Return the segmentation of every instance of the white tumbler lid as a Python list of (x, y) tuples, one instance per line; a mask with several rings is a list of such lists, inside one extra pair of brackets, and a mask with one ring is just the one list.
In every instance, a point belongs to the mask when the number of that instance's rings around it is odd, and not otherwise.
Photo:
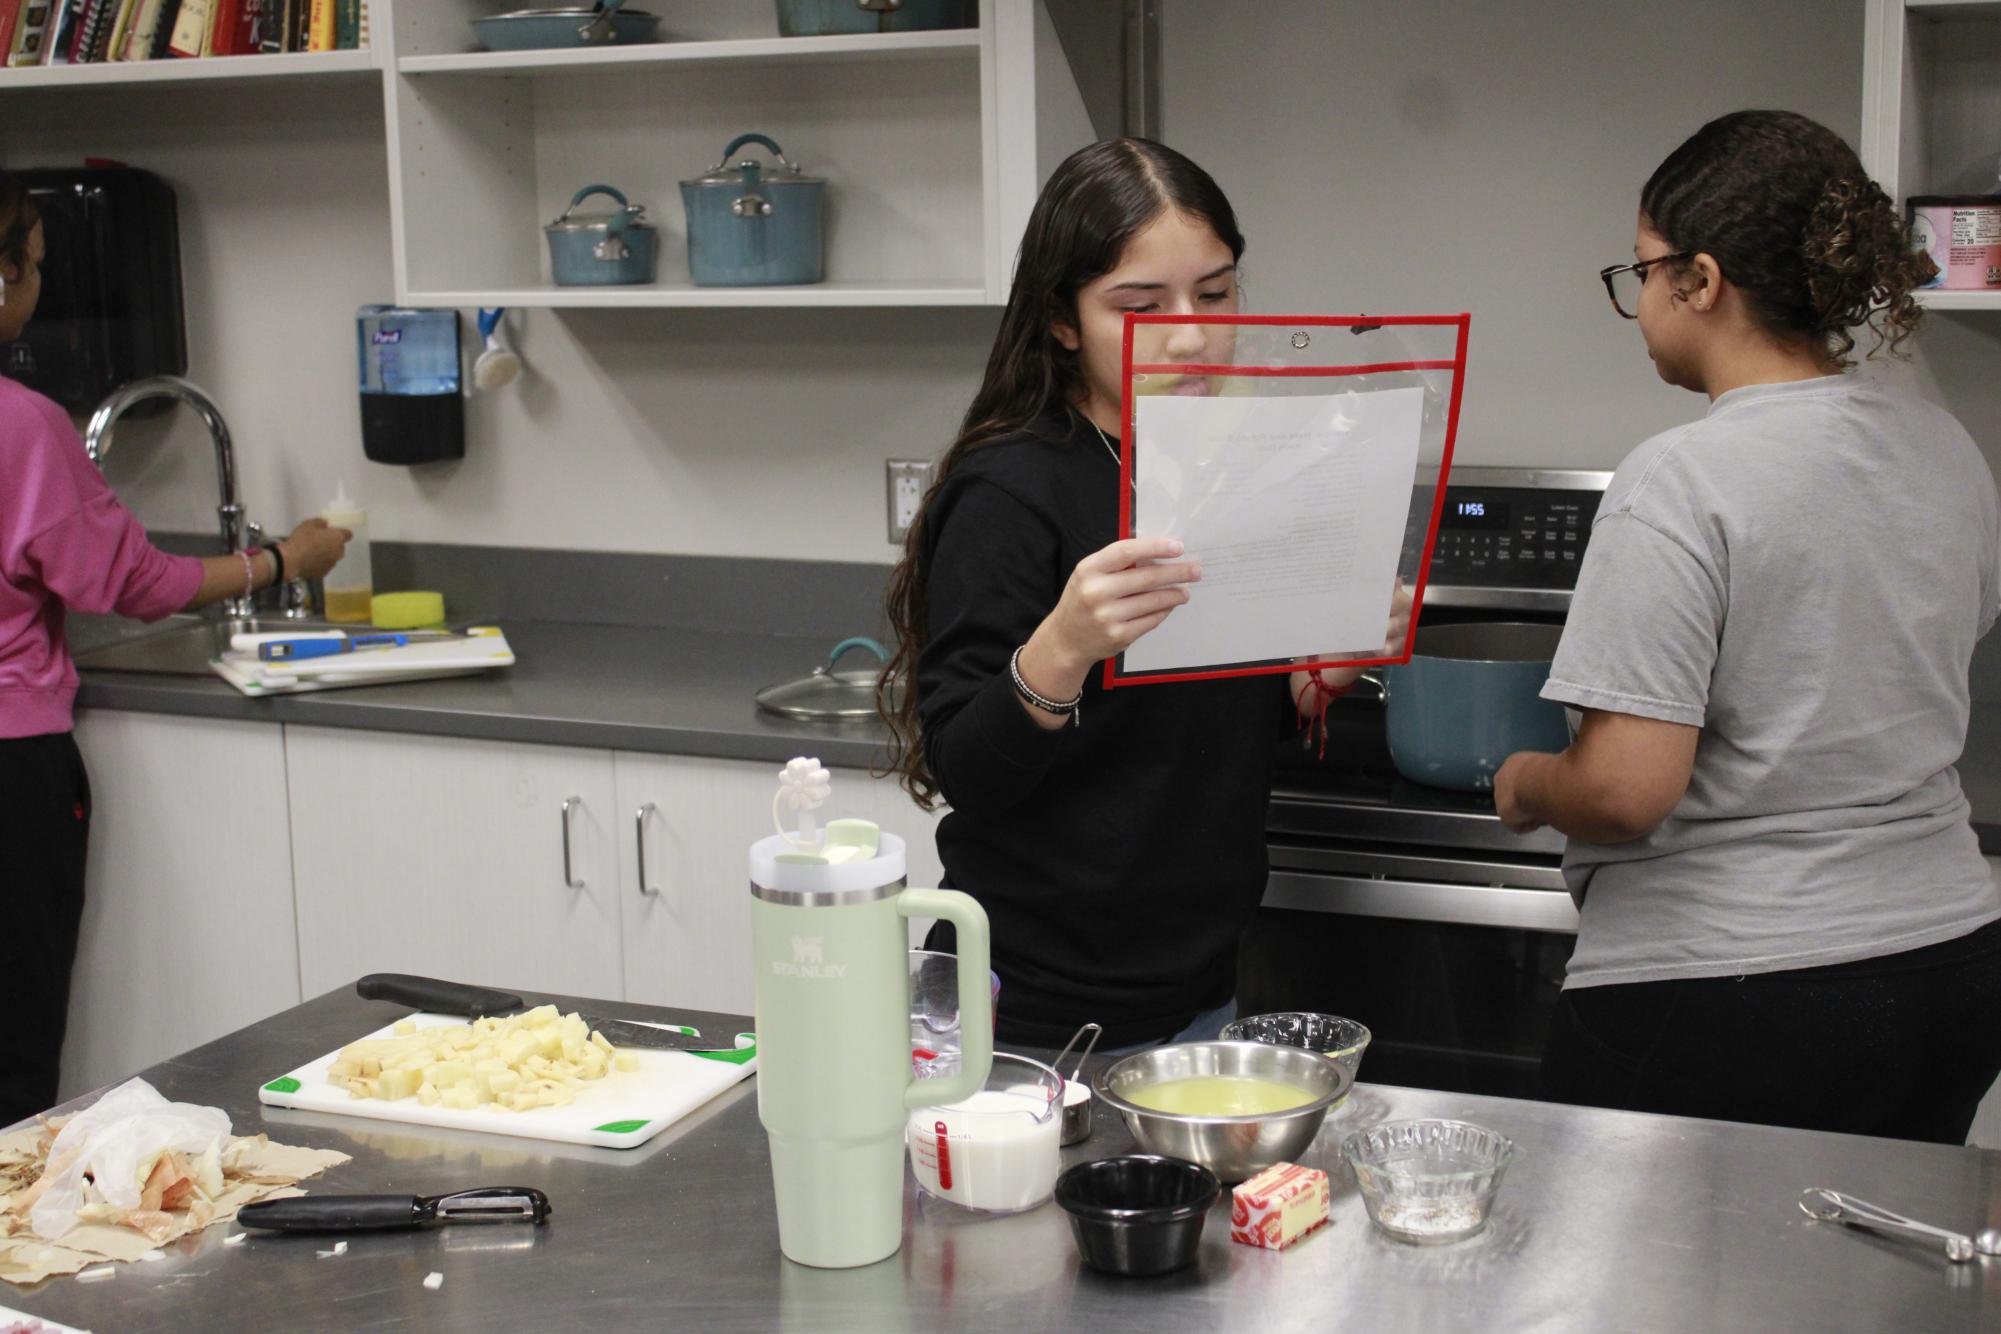
[(841, 906), (869, 902), (898, 893), (907, 880), (906, 844), (898, 835), (882, 832), (875, 857), (836, 863), (782, 860), (802, 852), (795, 842), (775, 834), (756, 841), (750, 848), (750, 881), (754, 897), (795, 906)]

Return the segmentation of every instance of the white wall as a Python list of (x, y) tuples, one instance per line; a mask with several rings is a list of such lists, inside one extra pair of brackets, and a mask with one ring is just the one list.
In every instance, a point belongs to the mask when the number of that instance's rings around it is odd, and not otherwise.
[[(336, 85), (0, 93), (0, 161), (14, 166), (108, 153), (163, 172), (181, 191), (193, 378), (215, 392), (237, 432), (247, 503), (270, 522), (316, 507), (340, 477), (363, 489), (379, 536), (400, 540), (883, 561), (881, 459), (931, 454), (946, 441), (975, 384), (997, 319), (994, 311), (530, 312), (511, 326), (534, 375), (497, 399), (474, 399), (465, 461), (411, 472), (364, 462), (353, 400), (353, 307), (389, 294), (386, 180), (379, 92), (368, 80)], [(1253, 306), (1267, 310), (1472, 309), (1476, 318), (1460, 457), (1467, 462), (1611, 465), (1640, 438), (1700, 411), (1698, 401), (1655, 380), (1635, 330), (1609, 312), (1594, 271), (1628, 253), (1637, 188), (1659, 158), (1706, 117), (1749, 104), (1793, 106), (1853, 137), (1860, 117), (1861, 0), (1546, 0), (1542, 2), (1165, 0), (1165, 136), (1214, 171), (1236, 201), (1252, 244), (1246, 268)], [(150, 526), (208, 528), (212, 471), (192, 421), (131, 424), (111, 459), (112, 479)], [(1913, 376), (1948, 402), (2001, 460), (2001, 317), (1936, 318)]]
[[(1664, 155), (1709, 117), (1755, 105), (1800, 110), (1855, 141), (1860, 121), (1863, 0), (1679, 0), (1670, 6), (1629, 0), (1436, 0), (1213, 3), (1208, 0), (1164, 0), (1164, 138), (1209, 168), (1231, 196), (1250, 244), (1245, 269), (1252, 306), (1267, 311), (1463, 311), (1475, 315), (1458, 457), (1466, 463), (1612, 466), (1645, 436), (1700, 414), (1701, 400), (1658, 382), (1635, 328), (1611, 312), (1596, 270), (1630, 257), (1639, 188)], [(2001, 317), (1939, 317), (1911, 373), (1959, 413), (2001, 467)]]

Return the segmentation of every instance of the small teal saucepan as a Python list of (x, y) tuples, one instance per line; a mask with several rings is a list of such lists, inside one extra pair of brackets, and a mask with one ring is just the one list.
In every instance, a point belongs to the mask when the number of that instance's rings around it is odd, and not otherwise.
[(620, 8), (624, 0), (603, 0), (602, 4), (555, 8), (526, 9), (469, 20), (476, 38), (486, 50), (504, 51), (627, 44), (651, 40), (660, 20), (656, 15)]
[(1510, 754), (1525, 750), (1556, 752), (1570, 744), (1563, 706), (1541, 698), (1561, 634), (1559, 626), (1517, 622), (1473, 622), (1420, 627), (1409, 663), (1389, 665), (1363, 678), (1383, 691), (1389, 748), (1398, 773), (1414, 782), (1466, 791), (1491, 791), (1495, 773)]

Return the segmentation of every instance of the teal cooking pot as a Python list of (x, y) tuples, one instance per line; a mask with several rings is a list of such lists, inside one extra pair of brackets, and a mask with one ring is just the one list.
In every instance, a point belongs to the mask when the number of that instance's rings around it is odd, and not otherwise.
[(1570, 743), (1563, 706), (1540, 698), (1561, 636), (1560, 626), (1517, 622), (1472, 622), (1420, 627), (1409, 663), (1389, 665), (1363, 678), (1381, 690), (1385, 703), (1387, 737), (1393, 762), (1401, 776), (1420, 783), (1465, 791), (1491, 791), (1496, 771), (1510, 755), (1523, 750), (1558, 752)]
[(788, 37), (899, 32), (973, 27), (978, 25), (978, 0), (775, 0), (781, 35)]
[[(657, 253), (657, 230), (645, 222), (643, 206), (630, 204), (624, 194), (611, 186), (596, 183), (578, 190), (561, 216), (544, 227), (551, 258), (552, 279), (556, 284), (581, 286), (640, 284), (653, 282)], [(616, 201), (616, 209), (579, 213), (579, 206), (593, 195), (605, 195)]]
[[(758, 286), (814, 284), (823, 278), (824, 179), (808, 176), (786, 159), (775, 141), (761, 134), (743, 134), (730, 142), (716, 166), (700, 177), (679, 183), (686, 214), (689, 267), (694, 284), (704, 286)], [(731, 163), (740, 150), (751, 143), (763, 146), (777, 162), (775, 167), (748, 156)]]

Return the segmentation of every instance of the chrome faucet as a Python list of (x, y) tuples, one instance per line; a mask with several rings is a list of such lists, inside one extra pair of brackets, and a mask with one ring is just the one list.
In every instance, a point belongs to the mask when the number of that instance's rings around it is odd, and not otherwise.
[[(101, 469), (111, 444), (112, 430), (118, 418), (138, 403), (162, 397), (186, 404), (197, 413), (213, 440), (220, 501), (217, 510), (225, 554), (240, 551), (262, 534), (257, 524), (247, 521), (238, 494), (235, 461), (230, 433), (222, 414), (205, 392), (180, 377), (161, 375), (131, 381), (114, 390), (93, 412), (83, 439), (88, 457)], [(308, 591), (303, 581), (290, 581), (284, 593), (285, 615), (296, 618), (311, 614)], [(241, 619), (253, 616), (253, 600), (248, 596), (228, 598), (224, 604), (228, 617)]]

